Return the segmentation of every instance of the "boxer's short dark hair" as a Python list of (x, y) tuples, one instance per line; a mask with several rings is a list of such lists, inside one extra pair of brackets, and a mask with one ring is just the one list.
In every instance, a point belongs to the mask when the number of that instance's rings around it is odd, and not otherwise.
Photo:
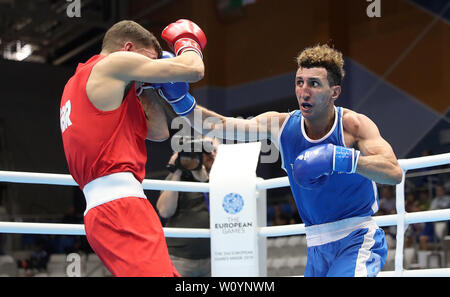
[(340, 86), (345, 75), (345, 72), (343, 68), (344, 63), (343, 54), (337, 50), (325, 44), (326, 45), (316, 45), (316, 46), (307, 48), (300, 53), (297, 57), (297, 64), (298, 68), (308, 68), (321, 67), (326, 69), (328, 74), (327, 76), (330, 86), (334, 86), (338, 85)]
[(162, 48), (159, 42), (155, 36), (150, 32), (139, 24), (133, 21), (129, 20), (123, 20), (113, 25), (105, 34), (102, 45), (102, 50), (105, 50), (109, 52), (114, 52), (120, 50), (126, 42), (130, 41), (140, 46), (147, 47), (153, 47), (158, 53), (158, 57), (161, 57), (162, 53)]

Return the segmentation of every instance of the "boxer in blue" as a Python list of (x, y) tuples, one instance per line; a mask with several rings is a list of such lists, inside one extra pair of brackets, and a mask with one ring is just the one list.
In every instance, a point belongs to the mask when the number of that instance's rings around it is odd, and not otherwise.
[[(375, 183), (395, 185), (401, 182), (403, 173), (391, 146), (382, 138), (376, 125), (366, 116), (345, 108), (338, 107), (334, 104), (341, 92), (341, 85), (344, 75), (342, 53), (326, 45), (321, 45), (305, 49), (297, 58), (298, 68), (295, 79), (295, 92), (300, 109), (290, 113), (266, 112), (250, 120), (225, 117), (198, 105), (194, 113), (187, 116), (194, 128), (204, 134), (217, 135), (218, 130), (234, 128), (234, 139), (244, 141), (250, 139), (269, 139), (277, 144), (280, 150), (283, 168), (287, 173), (294, 198), (297, 204), (300, 216), (305, 224), (308, 249), (308, 257), (305, 276), (321, 277), (330, 276), (376, 276), (383, 266), (387, 255), (387, 247), (383, 230), (379, 228), (371, 217), (378, 211), (378, 197)], [(193, 117), (199, 115), (204, 119), (214, 117), (218, 120), (197, 128)]]

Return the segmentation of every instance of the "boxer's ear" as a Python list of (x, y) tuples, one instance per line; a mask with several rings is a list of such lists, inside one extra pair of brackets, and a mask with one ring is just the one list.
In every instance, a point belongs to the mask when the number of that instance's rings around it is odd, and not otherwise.
[(125, 43), (121, 50), (124, 51), (132, 51), (134, 48), (134, 44), (131, 42), (129, 41)]
[(341, 86), (337, 85), (336, 86), (332, 86), (331, 89), (332, 93), (331, 94), (331, 98), (334, 100), (338, 99), (339, 95), (340, 97), (341, 91)]

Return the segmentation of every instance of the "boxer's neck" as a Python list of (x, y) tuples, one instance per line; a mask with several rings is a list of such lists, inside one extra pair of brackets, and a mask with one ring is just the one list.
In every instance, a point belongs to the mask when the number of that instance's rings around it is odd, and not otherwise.
[(326, 135), (334, 125), (335, 117), (335, 110), (333, 105), (328, 113), (323, 116), (324, 117), (320, 117), (313, 119), (305, 119), (304, 124), (305, 131), (307, 135), (310, 139), (316, 140), (320, 139)]

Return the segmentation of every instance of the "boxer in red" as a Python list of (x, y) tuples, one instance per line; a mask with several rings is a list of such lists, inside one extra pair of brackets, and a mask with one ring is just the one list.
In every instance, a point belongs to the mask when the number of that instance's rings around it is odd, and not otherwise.
[[(138, 88), (142, 83), (167, 83), (171, 81), (196, 82), (203, 78), (204, 70), (202, 51), (206, 44), (206, 38), (200, 27), (188, 20), (180, 20), (164, 28), (162, 35), (177, 57), (161, 59), (162, 49), (154, 35), (133, 21), (121, 21), (112, 26), (105, 34), (101, 52), (78, 66), (75, 73), (68, 81), (63, 92), (60, 107), (60, 120), (64, 149), (70, 173), (83, 191), (87, 204), (84, 219), (86, 235), (91, 247), (114, 276), (180, 276), (170, 261), (161, 222), (145, 195), (142, 186), (147, 158), (145, 139), (164, 140), (170, 136), (162, 108), (153, 101), (161, 98), (155, 90)], [(181, 98), (175, 101), (178, 109), (182, 100), (193, 100)], [(192, 106), (193, 102), (188, 102), (180, 106)]]

